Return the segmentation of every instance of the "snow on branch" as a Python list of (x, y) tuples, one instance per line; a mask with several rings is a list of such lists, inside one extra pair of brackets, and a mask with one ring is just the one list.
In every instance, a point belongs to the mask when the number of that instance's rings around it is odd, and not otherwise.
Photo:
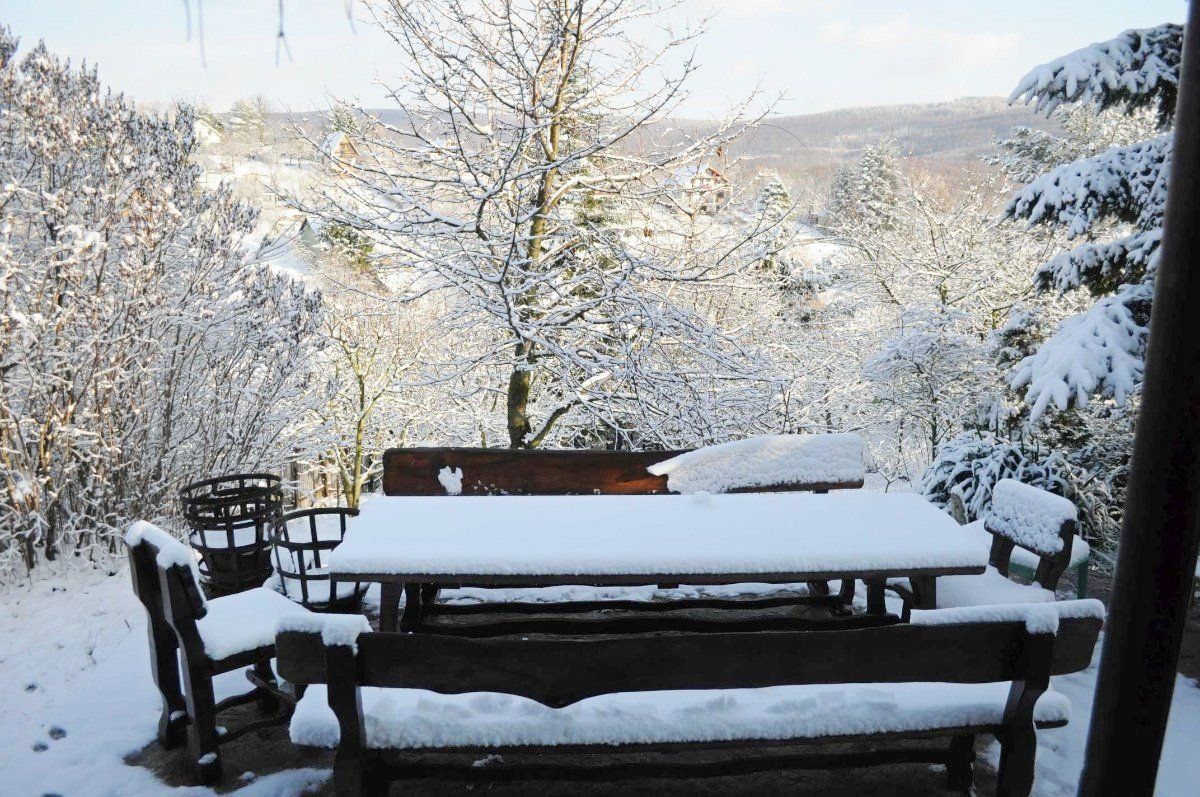
[(1090, 102), (1099, 110), (1120, 105), (1129, 109), (1157, 106), (1160, 126), (1165, 127), (1173, 116), (1178, 90), (1178, 76), (1184, 27), (1177, 24), (1165, 24), (1153, 28), (1128, 30), (1111, 40), (1092, 44), (1035, 68), (1022, 78), (1009, 97), (1010, 102), (1034, 103), (1039, 112), (1049, 113), (1065, 103)]
[(1054, 257), (1038, 268), (1034, 276), (1036, 287), (1042, 291), (1052, 290), (1060, 294), (1086, 286), (1095, 296), (1113, 292), (1122, 284), (1132, 284), (1141, 281), (1147, 273), (1152, 273), (1161, 238), (1161, 228), (1145, 232), (1139, 232), (1108, 242), (1087, 242)]
[(1115, 219), (1137, 225), (1142, 231), (1160, 227), (1164, 207), (1172, 144), (1170, 135), (1166, 134), (1131, 146), (1114, 147), (1094, 157), (1063, 165), (1024, 187), (1011, 200), (1005, 212), (1010, 219), (1027, 219), (1030, 224), (1044, 223), (1065, 228), (1071, 237), (1086, 234), (1100, 220)]
[(1032, 355), (1022, 360), (1013, 372), (1010, 383), (1014, 390), (1028, 385), (1025, 400), (1030, 406), (1031, 421), (1039, 418), (1051, 404), (1064, 411), (1073, 400), (1081, 406), (1086, 406), (1090, 394), (1110, 395), (1121, 405), (1140, 383), (1143, 370), (1142, 355), (1148, 328), (1143, 321), (1153, 292), (1152, 284), (1125, 285), (1115, 295), (1104, 297), (1084, 313), (1065, 319), (1054, 334)]

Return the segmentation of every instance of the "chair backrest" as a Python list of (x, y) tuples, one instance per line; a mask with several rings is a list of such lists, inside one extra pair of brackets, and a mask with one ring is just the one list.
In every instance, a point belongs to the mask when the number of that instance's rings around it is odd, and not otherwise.
[(1007, 577), (1013, 548), (1020, 547), (1037, 555), (1040, 560), (1033, 579), (1044, 588), (1053, 590), (1070, 563), (1076, 524), (1077, 510), (1069, 500), (1044, 490), (1009, 479), (998, 481), (993, 490), (991, 508), (984, 519), (984, 527), (994, 537), (989, 558), (992, 566)]
[[(273, 539), (277, 572), (285, 595), (313, 611), (331, 610), (344, 603), (348, 609), (358, 604), (366, 591), (366, 585), (354, 581), (351, 592), (339, 601), (336, 585), (328, 572), (318, 572), (326, 569), (323, 554), (336, 548), (344, 538), (347, 530), (347, 519), (358, 515), (359, 510), (340, 507), (297, 509), (283, 515), (276, 521)], [(313, 586), (319, 583), (323, 587), (318, 591)]]
[(195, 559), (190, 549), (166, 532), (151, 524), (141, 521), (134, 524), (124, 537), (129, 552), (134, 590), (146, 609), (153, 630), (169, 628), (182, 639), (199, 641), (195, 622), (207, 614), (207, 604), (198, 582)]
[(329, 628), (318, 625), (331, 616), (303, 616), (282, 620), (276, 642), (279, 673), (291, 683), (417, 688), (441, 693), (494, 692), (520, 695), (557, 708), (600, 694), (635, 691), (744, 688), (794, 684), (929, 682), (976, 683), (1014, 681), (1045, 690), (1049, 676), (1086, 669), (1103, 620), (1103, 605), (1088, 599), (1031, 606), (993, 607), (973, 613), (914, 612), (914, 623), (853, 630), (726, 633), (634, 634), (615, 636), (562, 636), (526, 633), (507, 637), (465, 638), (436, 634), (344, 633), (348, 623), (362, 620), (339, 616)]

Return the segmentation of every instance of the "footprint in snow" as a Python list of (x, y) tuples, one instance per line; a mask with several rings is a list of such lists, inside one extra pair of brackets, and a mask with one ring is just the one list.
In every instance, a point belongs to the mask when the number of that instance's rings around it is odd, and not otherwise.
[(48, 732), (49, 735), (52, 740), (59, 740), (65, 737), (68, 733), (62, 727), (56, 726), (52, 726)]

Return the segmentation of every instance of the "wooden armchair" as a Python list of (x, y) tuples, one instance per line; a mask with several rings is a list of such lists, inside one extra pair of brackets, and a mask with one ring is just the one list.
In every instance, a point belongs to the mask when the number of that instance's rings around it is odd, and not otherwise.
[[(274, 628), (279, 617), (305, 610), (272, 590), (258, 588), (206, 602), (200, 589), (191, 550), (150, 523), (138, 522), (126, 534), (134, 590), (147, 613), (152, 675), (164, 701), (157, 739), (167, 750), (181, 745), (186, 735), (199, 783), (210, 784), (220, 779), (221, 767), (218, 746), (259, 728), (287, 721), (296, 698), (280, 689), (270, 663), (274, 655)], [(257, 700), (263, 714), (275, 714), (226, 732), (216, 726), (216, 715), (224, 709)], [(247, 666), (246, 676), (255, 688), (216, 703), (212, 677)]]
[[(992, 508), (984, 520), (984, 527), (991, 536), (989, 566), (983, 574), (938, 578), (936, 608), (1044, 602), (1054, 601), (1058, 581), (1071, 563), (1076, 524), (1076, 507), (1067, 499), (1011, 479), (999, 481), (993, 491)], [(1032, 571), (1032, 584), (1023, 584), (1010, 580), (1014, 551), (1025, 551), (1036, 564)], [(902, 586), (891, 585), (907, 600), (912, 596)]]

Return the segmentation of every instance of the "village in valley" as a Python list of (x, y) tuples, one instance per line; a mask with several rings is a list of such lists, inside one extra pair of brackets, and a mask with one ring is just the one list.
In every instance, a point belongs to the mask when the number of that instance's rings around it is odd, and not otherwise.
[[(118, 0), (109, 18), (70, 0), (33, 10), (0, 0), (0, 683), (0, 795), (418, 795), (812, 794), (1193, 795), (1200, 792), (1200, 570), (1195, 554), (1189, 339), (1190, 178), (1200, 121), (1200, 80), (1187, 70), (1189, 4), (1066, 3), (1067, 8), (991, 8), (979, 19), (938, 0), (915, 11), (817, 4), (618, 0), (350, 0), (325, 4), (184, 2), (169, 15)], [(267, 26), (262, 52), (248, 52), (242, 33)], [(802, 29), (803, 49), (779, 38)]]

